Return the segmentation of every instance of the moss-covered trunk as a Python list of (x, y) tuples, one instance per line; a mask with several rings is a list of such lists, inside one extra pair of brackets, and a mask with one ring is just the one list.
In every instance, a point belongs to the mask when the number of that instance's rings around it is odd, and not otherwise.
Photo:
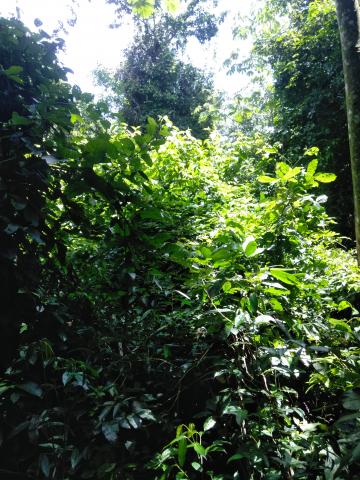
[(358, 262), (360, 266), (360, 58), (359, 47), (360, 17), (359, 13), (360, 7), (359, 0), (335, 0), (341, 41), (346, 94), (347, 113), (351, 163), (353, 189), (355, 208), (355, 230), (357, 245), (357, 252)]

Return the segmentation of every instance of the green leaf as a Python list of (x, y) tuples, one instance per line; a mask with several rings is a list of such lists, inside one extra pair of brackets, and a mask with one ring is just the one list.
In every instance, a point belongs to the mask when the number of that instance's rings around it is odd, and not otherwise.
[(122, 153), (126, 155), (132, 155), (135, 151), (135, 143), (130, 139), (132, 138), (123, 138), (114, 143), (114, 144), (118, 150)]
[(332, 318), (330, 318), (329, 317), (328, 322), (335, 327), (335, 329), (348, 332), (351, 333), (352, 331), (351, 327), (345, 322), (345, 321)]
[(141, 427), (142, 422), (138, 415), (132, 414), (130, 416), (129, 414), (126, 418), (128, 422), (133, 429), (137, 429)]
[[(84, 163), (86, 167), (91, 167), (95, 164), (101, 163), (107, 160), (106, 155), (108, 155), (112, 158), (117, 157), (118, 153), (115, 145), (109, 142), (109, 138), (106, 134), (101, 134), (94, 138), (90, 138), (83, 148), (85, 153), (84, 157), (85, 161)], [(97, 177), (92, 174), (92, 179), (95, 179)], [(89, 175), (91, 173), (88, 170)]]
[(286, 284), (291, 285), (298, 285), (299, 281), (297, 277), (293, 274), (289, 273), (289, 272), (282, 269), (277, 268), (274, 268), (270, 269), (270, 274), (275, 278)]
[(151, 156), (150, 157), (149, 153), (145, 152), (141, 154), (141, 157), (148, 166), (152, 166), (153, 162)]
[(306, 172), (306, 176), (310, 178), (312, 178), (314, 175), (316, 171), (318, 165), (318, 161), (317, 159), (313, 159), (308, 165)]
[(182, 296), (188, 300), (192, 300), (191, 299), (188, 295), (183, 292), (179, 290), (177, 290), (175, 289), (174, 291)]
[(196, 442), (195, 441), (192, 445), (192, 446), (197, 454), (203, 456), (207, 455), (206, 454), (206, 450), (200, 443)]
[(111, 472), (113, 472), (116, 467), (116, 463), (106, 463), (101, 465), (100, 466), (97, 470), (97, 478), (113, 478), (113, 476), (109, 477), (108, 475), (104, 475)]
[(185, 463), (186, 459), (187, 449), (187, 439), (183, 436), (181, 436), (178, 441), (178, 453), (177, 451), (178, 456), (178, 460), (180, 467), (183, 467)]
[(24, 199), (12, 199), (11, 202), (14, 208), (19, 211), (24, 209), (27, 205), (27, 201)]
[(70, 460), (71, 464), (71, 468), (74, 469), (76, 468), (79, 463), (81, 459), (81, 455), (78, 449), (76, 448), (73, 449)]
[(9, 76), (17, 75), (23, 71), (23, 67), (15, 65), (12, 66), (2, 72), (6, 75)]
[(10, 79), (15, 82), (21, 85), (24, 83), (23, 79), (20, 77), (13, 75), (8, 77), (10, 78)]
[(199, 252), (206, 258), (211, 258), (212, 253), (211, 249), (205, 246), (201, 246), (199, 249)]
[(357, 392), (350, 390), (344, 394), (343, 404), (344, 408), (348, 409), (349, 410), (360, 410), (360, 394)]
[(150, 117), (147, 117), (147, 122), (146, 129), (147, 133), (153, 136), (155, 134), (158, 127), (158, 125), (154, 118)]
[(69, 381), (73, 378), (73, 373), (71, 372), (65, 371), (62, 376), (62, 382), (65, 387)]
[(13, 388), (13, 386), (2, 383), (0, 385), (0, 395), (1, 395), (7, 391), (8, 390)]
[(199, 463), (194, 461), (194, 462), (191, 463), (191, 464), (194, 469), (194, 470), (198, 471), (202, 471), (202, 467), (200, 463), (199, 465)]
[(354, 462), (358, 460), (360, 457), (360, 444), (358, 444), (352, 451), (351, 455), (350, 462)]
[(177, 12), (180, 6), (180, 0), (165, 0), (165, 7), (166, 9), (169, 13), (173, 14)]
[(275, 168), (277, 177), (282, 178), (291, 170), (291, 167), (287, 164), (284, 162), (277, 162)]
[(43, 392), (40, 386), (34, 382), (30, 382), (32, 381), (21, 384), (16, 387), (34, 396), (41, 398), (43, 394)]
[(235, 405), (228, 405), (224, 408), (222, 413), (225, 415), (234, 415), (236, 419), (236, 423), (240, 426), (242, 422), (246, 419), (248, 415), (248, 411), (239, 407)]
[(226, 293), (231, 291), (232, 287), (232, 285), (230, 281), (226, 281), (222, 286), (222, 290)]
[(118, 437), (119, 427), (118, 423), (114, 421), (115, 422), (107, 422), (102, 425), (102, 432), (107, 440), (111, 443), (115, 443), (117, 441)]
[(356, 419), (357, 420), (360, 416), (360, 412), (355, 412), (357, 413), (354, 413), (342, 416), (335, 422), (335, 425), (343, 427), (342, 426), (341, 424), (354, 424)]
[(321, 183), (330, 183), (336, 180), (336, 175), (332, 173), (318, 173), (320, 174), (316, 174), (314, 177), (315, 180)]
[(264, 289), (264, 292), (269, 294), (277, 296), (288, 295), (291, 293), (290, 291), (286, 289), (282, 289), (273, 287), (269, 287), (269, 288)]
[(282, 180), (285, 181), (289, 180), (293, 178), (299, 174), (302, 170), (302, 168), (300, 167), (297, 167), (289, 169), (289, 171), (283, 176)]
[(259, 301), (257, 296), (256, 293), (252, 292), (249, 297), (248, 306), (249, 312), (253, 314), (255, 314), (258, 308)]
[(141, 410), (137, 411), (137, 415), (142, 419), (144, 419), (152, 422), (156, 422), (156, 419), (150, 409), (139, 409)]
[(305, 150), (304, 155), (309, 156), (315, 156), (319, 154), (319, 148), (315, 146)]
[(256, 253), (257, 247), (257, 243), (254, 238), (255, 237), (249, 236), (251, 237), (246, 238), (242, 245), (243, 250), (245, 254), (247, 257), (251, 257), (255, 255)]
[(213, 261), (226, 260), (230, 258), (232, 258), (233, 254), (229, 249), (224, 247), (220, 247), (213, 252), (212, 253), (211, 257)]
[(44, 454), (41, 454), (39, 459), (40, 461), (40, 467), (45, 477), (48, 478), (50, 474), (50, 464), (48, 456)]
[(212, 417), (210, 417), (205, 420), (203, 428), (205, 432), (211, 429), (216, 425), (216, 420)]
[(299, 425), (300, 429), (304, 432), (313, 432), (317, 430), (320, 424), (318, 422), (316, 423), (300, 422)]
[(155, 207), (149, 207), (147, 208), (146, 208), (140, 212), (140, 215), (142, 219), (151, 220), (155, 220), (163, 222), (164, 220), (164, 216), (163, 212), (159, 209)]
[(13, 112), (12, 115), (11, 119), (11, 123), (16, 126), (24, 126), (29, 125), (33, 123), (29, 118), (24, 117), (20, 115), (16, 112)]
[(73, 113), (71, 115), (71, 123), (74, 124), (78, 122), (79, 123), (83, 123), (84, 120), (79, 114)]
[(166, 244), (167, 241), (171, 239), (172, 235), (173, 234), (163, 232), (161, 233), (159, 233), (151, 237), (146, 237), (146, 239), (151, 245), (156, 247), (160, 247), (165, 244)]
[(341, 301), (338, 305), (337, 310), (340, 311), (350, 308), (352, 309), (352, 307), (351, 303), (345, 300)]
[(245, 455), (239, 452), (240, 453), (237, 453), (231, 456), (227, 461), (227, 463), (230, 463), (234, 461), (240, 460), (246, 457), (245, 456)]
[(23, 70), (24, 69), (20, 66), (12, 66), (7, 69), (0, 72), (1, 75), (1, 73), (7, 76), (10, 80), (14, 81), (19, 84), (22, 85), (24, 84), (24, 80), (20, 77), (18, 76)]
[(155, 0), (129, 0), (130, 7), (131, 6), (132, 6), (134, 13), (135, 13), (144, 18), (148, 18), (149, 17), (153, 14), (155, 6)]
[(284, 310), (281, 304), (276, 298), (273, 298), (269, 300), (269, 301), (273, 309), (277, 312), (282, 312)]
[(266, 175), (262, 175), (257, 178), (257, 180), (261, 183), (273, 183), (271, 184), (278, 182), (278, 179)]

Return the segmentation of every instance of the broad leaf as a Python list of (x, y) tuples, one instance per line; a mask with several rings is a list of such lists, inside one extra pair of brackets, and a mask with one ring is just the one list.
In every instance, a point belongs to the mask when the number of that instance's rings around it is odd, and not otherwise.
[(321, 183), (330, 183), (336, 180), (336, 175), (332, 173), (318, 173), (320, 174), (316, 174), (314, 177), (315, 180)]
[(254, 238), (255, 237), (249, 236), (251, 237), (246, 238), (242, 245), (243, 250), (245, 254), (247, 257), (251, 257), (256, 254), (257, 247), (257, 243)]
[(270, 274), (275, 278), (286, 284), (291, 285), (296, 285), (300, 284), (298, 279), (295, 275), (284, 270), (283, 269), (273, 268), (274, 269), (270, 269)]
[(36, 383), (31, 381), (23, 384), (18, 385), (18, 388), (34, 396), (41, 398), (43, 394), (42, 388)]
[(211, 429), (216, 425), (216, 420), (212, 417), (210, 417), (205, 420), (203, 428), (205, 432)]

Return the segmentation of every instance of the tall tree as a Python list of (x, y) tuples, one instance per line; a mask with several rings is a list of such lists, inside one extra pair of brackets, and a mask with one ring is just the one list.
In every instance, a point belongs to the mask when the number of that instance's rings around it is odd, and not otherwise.
[[(125, 59), (114, 76), (103, 70), (99, 70), (96, 75), (98, 83), (112, 90), (112, 100), (126, 122), (131, 125), (144, 125), (148, 116), (160, 116), (167, 115), (181, 129), (190, 128), (197, 137), (205, 136), (205, 128), (212, 126), (212, 116), (202, 114), (215, 100), (211, 76), (180, 59), (179, 54), (185, 47), (189, 37), (195, 37), (200, 43), (204, 43), (216, 35), (218, 18), (203, 6), (203, 0), (194, 0), (187, 3), (185, 11), (174, 15), (161, 8), (161, 3), (156, 3), (154, 13), (150, 18), (145, 18), (135, 13), (134, 18), (137, 32), (131, 46), (125, 51)], [(127, 3), (110, 0), (120, 6), (119, 15), (124, 15), (129, 12)]]
[(342, 55), (346, 93), (346, 101), (351, 164), (352, 178), (354, 199), (355, 221), (355, 229), (357, 244), (357, 250), (358, 262), (360, 266), (360, 85), (359, 81), (360, 77), (360, 59), (359, 46), (360, 24), (360, 7), (359, 0), (336, 0), (337, 15), (341, 40)]
[(67, 70), (61, 67), (57, 61), (56, 54), (62, 42), (52, 40), (45, 32), (32, 33), (18, 20), (0, 18), (0, 89), (2, 93), (0, 103), (0, 242), (2, 247), (0, 253), (0, 300), (1, 304), (0, 321), (0, 370), (6, 368), (16, 350), (19, 338), (21, 323), (31, 324), (37, 315), (35, 290), (39, 280), (39, 249), (44, 243), (47, 233), (44, 211), (46, 193), (48, 189), (48, 168), (46, 160), (48, 154), (61, 156), (60, 150), (66, 143), (67, 135), (71, 127), (70, 112), (74, 110), (73, 97), (69, 86), (65, 83)]
[(333, 0), (268, 0), (255, 18), (250, 28), (255, 39), (252, 53), (248, 63), (241, 66), (261, 77), (265, 69), (269, 70), (273, 79), (273, 93), (267, 97), (273, 112), (270, 137), (272, 142), (280, 142), (282, 146), (282, 153), (286, 159), (298, 163), (305, 149), (315, 146), (319, 147), (319, 161), (321, 166), (337, 175), (336, 183), (323, 187), (323, 192), (329, 196), (329, 212), (338, 222), (338, 231), (346, 236), (353, 237), (353, 195), (351, 185), (351, 175), (350, 156), (347, 132), (344, 85), (340, 42), (335, 7)]

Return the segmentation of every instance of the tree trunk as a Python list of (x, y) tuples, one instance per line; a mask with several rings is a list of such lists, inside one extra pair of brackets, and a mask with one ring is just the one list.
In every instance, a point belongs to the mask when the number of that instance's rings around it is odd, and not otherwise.
[(360, 25), (360, 0), (335, 0), (341, 43), (346, 94), (346, 101), (349, 141), (350, 149), (355, 218), (355, 231), (357, 246), (357, 253), (358, 263), (360, 266), (360, 58), (359, 47)]

